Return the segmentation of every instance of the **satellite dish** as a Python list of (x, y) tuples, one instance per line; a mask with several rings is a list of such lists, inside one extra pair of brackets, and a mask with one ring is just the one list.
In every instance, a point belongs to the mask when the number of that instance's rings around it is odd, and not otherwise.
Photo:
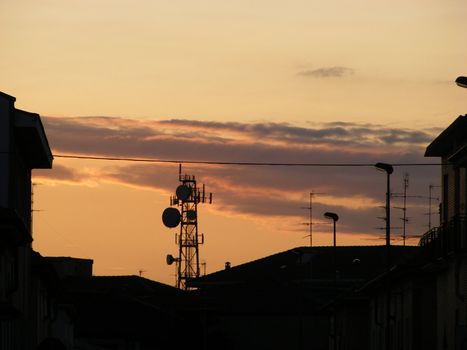
[(192, 191), (191, 187), (185, 185), (181, 185), (177, 187), (176, 191), (176, 195), (178, 199), (182, 201), (186, 201), (190, 196), (192, 192)]
[(177, 208), (170, 207), (165, 209), (162, 215), (162, 220), (165, 226), (172, 228), (176, 227), (180, 222), (180, 213)]
[(188, 210), (186, 213), (186, 216), (188, 220), (192, 221), (196, 220), (197, 216), (197, 215), (196, 211), (192, 210)]
[(166, 261), (167, 265), (171, 265), (176, 261), (178, 261), (178, 259), (174, 257), (170, 254), (169, 253), (166, 257)]

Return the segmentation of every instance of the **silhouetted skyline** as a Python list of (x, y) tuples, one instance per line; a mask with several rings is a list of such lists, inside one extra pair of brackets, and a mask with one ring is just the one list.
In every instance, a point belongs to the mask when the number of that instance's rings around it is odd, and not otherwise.
[[(465, 92), (453, 84), (453, 79), (464, 72), (465, 55), (462, 50), (467, 39), (462, 12), (464, 0), (445, 3), (421, 1), (370, 4), (364, 0), (345, 3), (338, 1), (246, 2), (141, 1), (137, 6), (128, 0), (116, 3), (82, 1), (78, 4), (6, 0), (0, 4), (4, 52), (0, 59), (2, 91), (18, 97), (17, 107), (41, 114), (54, 152), (90, 155), (215, 160), (302, 162), (422, 162), (423, 147), (458, 115), (465, 111)], [(34, 176), (34, 246), (49, 255), (62, 254), (94, 258), (97, 274), (135, 273), (145, 269), (145, 276), (172, 284), (174, 271), (163, 263), (173, 244), (173, 232), (162, 227), (159, 216), (176, 181), (178, 166), (58, 159), (51, 174)], [(202, 250), (210, 272), (221, 268), (227, 260), (236, 264), (307, 243), (307, 213), (300, 208), (307, 205), (309, 191), (325, 193), (316, 197), (315, 217), (332, 210), (341, 216), (339, 242), (346, 244), (372, 244), (380, 242), (384, 202), (384, 179), (372, 169), (218, 167), (187, 166), (187, 171), (210, 183), (217, 203), (199, 214), (202, 230), (209, 238)], [(401, 192), (404, 172), (410, 173), (409, 195), (427, 196), (429, 184), (439, 185), (437, 169), (433, 168), (396, 168), (393, 178), (393, 191)], [(408, 209), (408, 234), (420, 235), (425, 231), (427, 200), (411, 198)], [(332, 244), (328, 226), (315, 227), (316, 244)], [(401, 211), (393, 210), (394, 236), (399, 233)]]

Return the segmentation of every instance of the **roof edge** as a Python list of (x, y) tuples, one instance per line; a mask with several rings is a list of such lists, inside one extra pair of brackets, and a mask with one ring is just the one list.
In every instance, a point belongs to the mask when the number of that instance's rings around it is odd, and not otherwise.
[(460, 115), (427, 146), (424, 156), (427, 157), (440, 157), (444, 156), (453, 142), (453, 138), (455, 133), (459, 131), (460, 128), (464, 128), (467, 129), (467, 115)]
[(16, 97), (12, 96), (1, 91), (0, 92), (0, 96), (10, 100), (10, 101), (14, 102), (16, 101)]

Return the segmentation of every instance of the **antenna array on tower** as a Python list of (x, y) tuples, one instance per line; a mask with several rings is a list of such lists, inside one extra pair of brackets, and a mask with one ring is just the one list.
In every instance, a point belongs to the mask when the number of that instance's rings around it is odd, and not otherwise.
[(177, 268), (177, 288), (188, 289), (187, 282), (191, 279), (200, 277), (199, 245), (204, 243), (204, 235), (198, 235), (198, 216), (197, 209), (199, 203), (212, 203), (212, 193), (206, 195), (204, 183), (201, 190), (197, 186), (197, 182), (194, 175), (182, 175), (181, 164), (179, 167), (179, 180), (181, 184), (177, 187), (175, 195), (170, 197), (170, 207), (164, 210), (162, 217), (164, 225), (171, 228), (176, 227), (180, 225), (180, 230), (176, 237), (176, 242), (179, 248), (178, 259), (169, 254), (166, 258), (167, 265), (172, 265), (175, 261)]

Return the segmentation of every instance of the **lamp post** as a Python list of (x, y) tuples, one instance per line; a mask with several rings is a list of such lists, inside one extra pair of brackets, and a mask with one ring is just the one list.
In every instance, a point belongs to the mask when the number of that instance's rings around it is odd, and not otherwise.
[[(390, 176), (393, 172), (393, 168), (392, 165), (385, 163), (376, 163), (375, 165), (376, 169), (383, 171), (385, 171), (387, 175), (387, 182), (386, 203), (386, 208), (385, 206), (386, 214), (386, 246), (389, 247), (390, 245)], [(388, 263), (390, 263), (390, 261), (388, 258)]]
[(455, 81), (458, 86), (465, 88), (467, 88), (467, 77), (463, 76), (459, 76)]
[[(337, 247), (336, 242), (336, 222), (337, 222), (339, 218), (337, 214), (332, 212), (325, 212), (324, 217), (333, 221), (333, 253), (334, 275), (334, 283), (336, 288), (337, 277), (337, 273), (336, 252)], [(337, 327), (336, 316), (337, 318), (336, 311), (336, 306), (334, 305), (333, 319), (332, 323), (333, 327), (333, 350), (337, 350)]]
[(386, 350), (390, 350), (390, 311), (391, 307), (390, 306), (391, 302), (390, 289), (389, 274), (391, 266), (390, 245), (390, 180), (390, 176), (393, 172), (393, 166), (389, 164), (385, 163), (376, 163), (375, 165), (376, 169), (386, 172), (387, 176), (386, 206), (385, 208), (386, 210), (386, 291), (387, 295), (386, 304), (386, 332), (385, 336), (386, 340)]
[(334, 267), (337, 272), (336, 267), (336, 222), (337, 222), (339, 218), (337, 214), (332, 212), (325, 212), (324, 215), (325, 218), (333, 220), (333, 238), (334, 256)]

